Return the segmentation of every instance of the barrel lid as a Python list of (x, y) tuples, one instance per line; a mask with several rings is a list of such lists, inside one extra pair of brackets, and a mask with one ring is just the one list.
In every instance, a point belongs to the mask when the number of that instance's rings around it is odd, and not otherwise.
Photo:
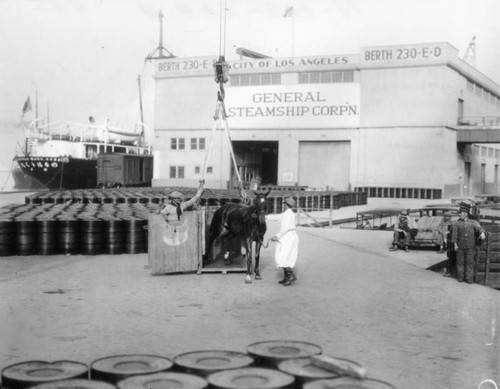
[(317, 355), (322, 353), (321, 347), (311, 343), (299, 341), (290, 341), (284, 340), (282, 341), (266, 341), (254, 343), (247, 347), (247, 352), (251, 355), (255, 357), (265, 358), (273, 360), (281, 360), (295, 358), (309, 357), (313, 355)]
[(101, 381), (85, 379), (69, 379), (58, 381), (45, 383), (34, 386), (32, 389), (115, 389), (115, 385)]
[(317, 366), (313, 365), (310, 358), (307, 358), (298, 358), (285, 360), (279, 363), (278, 368), (281, 371), (292, 375), (298, 378), (305, 379), (319, 379), (334, 378), (340, 375)]
[(174, 372), (165, 372), (148, 375), (143, 375), (133, 376), (120, 381), (116, 384), (119, 389), (141, 389), (139, 388), (150, 389), (174, 388), (181, 389), (202, 389), (207, 387), (208, 383), (204, 378), (189, 374)]
[(208, 373), (235, 368), (240, 368), (249, 366), (254, 362), (253, 358), (246, 354), (234, 351), (214, 350), (202, 350), (180, 354), (174, 358), (174, 363), (176, 366), (195, 371), (203, 371)]
[(395, 389), (395, 386), (383, 381), (375, 379), (360, 379), (349, 377), (339, 377), (341, 378), (327, 379), (322, 379), (310, 382), (303, 385), (303, 389)]
[(12, 385), (18, 383), (22, 386), (23, 383), (29, 383), (31, 387), (34, 384), (67, 379), (78, 377), (88, 373), (88, 366), (79, 362), (65, 360), (52, 362), (44, 361), (27, 361), (10, 365), (1, 370), (2, 386)]
[(295, 380), (294, 377), (276, 370), (264, 368), (247, 367), (238, 369), (226, 370), (215, 373), (208, 376), (208, 382), (212, 387), (220, 389), (274, 389), (285, 388), (293, 384)]
[(101, 358), (91, 363), (91, 371), (96, 371), (105, 373), (135, 375), (154, 373), (164, 371), (172, 367), (173, 363), (170, 359), (158, 356), (141, 354), (131, 354), (129, 355), (120, 355)]

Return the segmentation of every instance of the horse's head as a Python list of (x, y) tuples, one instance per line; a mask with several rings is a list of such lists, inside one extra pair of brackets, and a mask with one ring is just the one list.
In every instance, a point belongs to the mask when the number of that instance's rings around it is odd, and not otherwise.
[(261, 223), (261, 224), (265, 223), (265, 216), (267, 215), (268, 211), (268, 205), (267, 196), (269, 195), (270, 191), (270, 190), (265, 193), (259, 193), (254, 191), (254, 193), (255, 197), (253, 206), (255, 210), (254, 214), (258, 219), (259, 223)]

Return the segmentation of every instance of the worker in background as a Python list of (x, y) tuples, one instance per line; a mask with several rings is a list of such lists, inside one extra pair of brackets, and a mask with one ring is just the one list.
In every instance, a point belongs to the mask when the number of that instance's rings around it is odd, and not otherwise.
[(474, 281), (474, 261), (476, 246), (476, 237), (478, 237), (481, 241), (485, 239), (486, 235), (484, 230), (477, 221), (469, 218), (470, 208), (468, 204), (462, 203), (459, 210), (459, 218), (456, 222), (452, 224), (451, 231), (451, 243), (453, 244), (456, 255), (457, 281), (461, 282), (465, 281), (471, 285)]
[(198, 189), (196, 195), (189, 200), (184, 202), (184, 195), (178, 191), (174, 191), (169, 194), (167, 203), (159, 213), (165, 216), (165, 219), (169, 222), (180, 221), (181, 216), (184, 211), (198, 202), (202, 195), (204, 191), (204, 180), (200, 180), (200, 184)]
[(448, 235), (452, 224), (451, 219), (451, 212), (446, 212), (443, 217), (443, 218), (437, 228), (437, 242), (439, 245), (439, 251), (436, 253), (444, 253), (446, 250), (448, 242)]
[(400, 244), (407, 253), (409, 250), (408, 246), (411, 239), (410, 228), (410, 221), (408, 216), (408, 212), (406, 210), (402, 210), (398, 216), (397, 220), (394, 224), (394, 230), (392, 246), (389, 250), (392, 251), (398, 250)]

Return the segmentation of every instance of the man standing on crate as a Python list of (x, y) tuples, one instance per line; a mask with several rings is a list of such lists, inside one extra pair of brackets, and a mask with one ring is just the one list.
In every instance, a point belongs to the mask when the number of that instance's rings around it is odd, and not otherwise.
[(169, 222), (176, 222), (180, 221), (181, 216), (184, 210), (195, 204), (200, 198), (204, 191), (204, 180), (200, 180), (200, 184), (197, 192), (195, 196), (188, 201), (184, 201), (184, 195), (178, 191), (174, 191), (169, 194), (167, 203), (159, 213), (165, 216), (165, 219)]
[(456, 257), (457, 279), (459, 283), (465, 281), (470, 284), (474, 283), (475, 270), (474, 261), (476, 246), (476, 237), (479, 237), (480, 241), (484, 240), (486, 235), (484, 230), (477, 221), (469, 218), (470, 206), (461, 202), (459, 212), (460, 218), (451, 226), (451, 242), (456, 252)]

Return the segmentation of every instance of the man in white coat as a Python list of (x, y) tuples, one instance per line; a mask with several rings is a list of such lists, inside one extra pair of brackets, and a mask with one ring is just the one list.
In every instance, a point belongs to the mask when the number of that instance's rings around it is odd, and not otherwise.
[(273, 236), (270, 240), (278, 243), (275, 250), (275, 260), (276, 266), (284, 269), (284, 278), (278, 283), (288, 286), (297, 280), (293, 272), (297, 260), (299, 240), (295, 230), (295, 216), (293, 209), (296, 203), (290, 196), (284, 200), (286, 208), (281, 217), (281, 225), (280, 230), (277, 235)]

